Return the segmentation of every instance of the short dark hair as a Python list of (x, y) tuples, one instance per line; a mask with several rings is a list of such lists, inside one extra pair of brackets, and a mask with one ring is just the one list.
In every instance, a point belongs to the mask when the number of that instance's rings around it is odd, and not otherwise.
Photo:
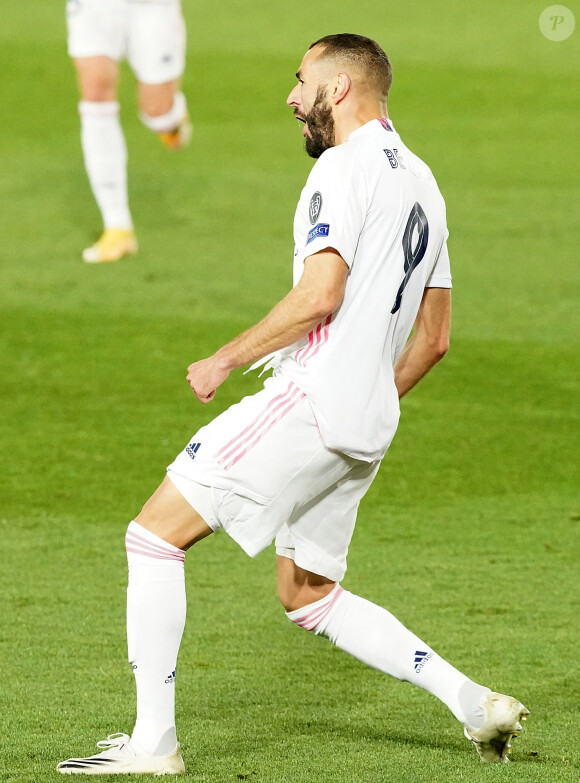
[(323, 57), (332, 57), (347, 64), (352, 64), (365, 74), (380, 96), (386, 99), (392, 82), (392, 68), (388, 57), (382, 48), (373, 40), (364, 36), (348, 33), (327, 35), (310, 44), (309, 50), (319, 45), (324, 48)]

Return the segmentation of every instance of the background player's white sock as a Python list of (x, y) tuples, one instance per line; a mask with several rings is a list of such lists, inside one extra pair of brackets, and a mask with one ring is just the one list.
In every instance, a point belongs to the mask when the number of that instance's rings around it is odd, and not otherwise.
[(439, 656), (420, 639), (407, 629), (388, 611), (362, 598), (344, 590), (337, 584), (328, 596), (314, 603), (286, 614), (294, 623), (317, 634), (323, 635), (338, 647), (365, 663), (398, 679), (413, 683), (435, 695), (448, 706), (457, 719), (472, 729), (477, 729), (483, 724), (484, 716), (480, 701), (489, 690), (473, 682)]
[(145, 126), (150, 130), (157, 133), (167, 132), (175, 130), (181, 123), (187, 113), (187, 102), (183, 92), (177, 92), (174, 97), (172, 108), (166, 114), (153, 117), (142, 112), (139, 113), (139, 117)]
[(128, 655), (134, 671), (137, 693), (137, 718), (132, 738), (148, 752), (161, 755), (173, 752), (176, 742), (175, 719), (175, 674), (177, 657), (185, 622), (186, 606), (184, 571), (184, 552), (165, 541), (133, 521), (129, 525), (125, 539), (129, 571), (129, 582), (127, 592), (127, 623)]
[(119, 105), (118, 101), (100, 102), (80, 101), (79, 108), (81, 123), (81, 140), (85, 165), (92, 191), (103, 218), (104, 228), (132, 229), (133, 226), (128, 204), (127, 181), (127, 151), (124, 137), (119, 118)]

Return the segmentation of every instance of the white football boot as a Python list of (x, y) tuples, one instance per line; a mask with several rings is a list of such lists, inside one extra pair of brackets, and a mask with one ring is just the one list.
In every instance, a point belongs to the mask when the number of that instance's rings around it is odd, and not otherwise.
[(94, 775), (117, 774), (150, 774), (154, 775), (181, 774), (185, 772), (185, 768), (179, 743), (171, 754), (165, 755), (151, 755), (137, 745), (129, 736), (123, 733), (108, 735), (107, 740), (97, 742), (97, 747), (105, 749), (101, 753), (85, 758), (71, 758), (59, 763), (56, 769), (63, 774), (83, 774)]
[(482, 706), (485, 714), (485, 720), (482, 726), (476, 730), (464, 728), (465, 737), (473, 743), (482, 761), (490, 763), (499, 762), (508, 763), (509, 759), (508, 755), (511, 751), (510, 739), (519, 735), (522, 729), (521, 721), (525, 721), (530, 713), (519, 701), (509, 696), (490, 691), (486, 696)]

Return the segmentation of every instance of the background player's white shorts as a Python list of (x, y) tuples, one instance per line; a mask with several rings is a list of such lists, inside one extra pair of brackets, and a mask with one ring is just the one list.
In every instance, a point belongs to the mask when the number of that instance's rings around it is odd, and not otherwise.
[(267, 379), (263, 390), (233, 406), (197, 432), (185, 449), (168, 468), (168, 475), (179, 490), (213, 530), (223, 528), (250, 556), (255, 556), (276, 537), (276, 552), (292, 559), (301, 567), (336, 581), (342, 579), (346, 570), (346, 556), (354, 528), (359, 503), (374, 479), (380, 462), (367, 463), (327, 449), (321, 439), (310, 404), (298, 387), (285, 378)]
[(185, 65), (186, 31), (179, 0), (83, 0), (67, 0), (68, 54), (74, 58), (107, 56), (117, 62), (126, 57), (138, 81), (148, 84), (158, 84), (178, 79), (183, 73)]

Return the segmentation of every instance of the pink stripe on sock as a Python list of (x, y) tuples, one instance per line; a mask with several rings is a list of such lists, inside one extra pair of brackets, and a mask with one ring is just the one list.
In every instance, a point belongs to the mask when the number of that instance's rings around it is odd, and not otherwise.
[(343, 587), (339, 587), (332, 599), (327, 603), (321, 607), (319, 607), (300, 617), (293, 620), (294, 623), (307, 630), (313, 630), (329, 613), (343, 591)]
[(158, 553), (167, 554), (171, 554), (179, 556), (184, 553), (182, 551), (166, 542), (166, 547), (161, 544), (157, 544), (151, 541), (147, 538), (131, 530), (127, 530), (126, 539), (128, 538), (133, 539), (133, 543), (139, 544), (145, 546)]
[(135, 547), (132, 545), (126, 545), (126, 552), (144, 556), (155, 559), (167, 560), (173, 562), (177, 561), (180, 562), (184, 562), (184, 557), (180, 557), (176, 558), (172, 556), (154, 554), (143, 549)]
[(163, 559), (184, 561), (185, 555), (182, 551), (176, 548), (165, 547), (152, 543), (148, 539), (128, 530), (125, 537), (127, 551), (129, 551), (129, 546), (131, 546), (133, 551), (137, 551), (141, 554)]

